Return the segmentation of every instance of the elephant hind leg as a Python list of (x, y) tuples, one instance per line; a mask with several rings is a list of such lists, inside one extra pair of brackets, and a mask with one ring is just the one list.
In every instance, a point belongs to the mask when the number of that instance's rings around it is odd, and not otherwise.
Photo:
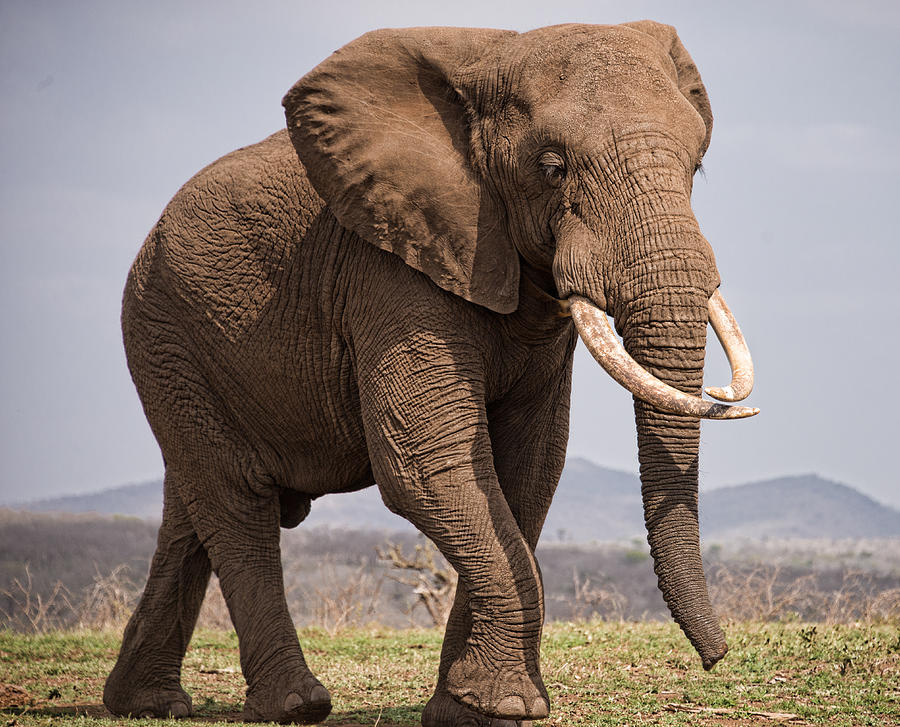
[(118, 660), (105, 685), (103, 702), (114, 715), (124, 716), (185, 717), (192, 713), (192, 701), (180, 684), (182, 661), (196, 622), (210, 576), (210, 561), (191, 523), (186, 509), (177, 494), (171, 474), (166, 474), (163, 520), (147, 583), (139, 603), (126, 628)]
[[(204, 430), (193, 430), (190, 444), (184, 448), (178, 463), (179, 472), (185, 472), (182, 494), (195, 529), (216, 573), (238, 637), (241, 668), (248, 686), (243, 713), (244, 721), (312, 723), (324, 720), (331, 711), (331, 697), (306, 664), (286, 602), (282, 571), (279, 528), (282, 512), (279, 490), (260, 471), (254, 453), (242, 444), (224, 422), (210, 418)], [(218, 433), (215, 441), (207, 441), (210, 432)]]
[[(166, 560), (181, 551), (189, 528), (191, 545), (203, 551), (205, 589), (210, 567), (216, 573), (238, 637), (242, 671), (248, 686), (243, 718), (248, 721), (309, 722), (322, 721), (331, 710), (330, 695), (307, 668), (286, 604), (279, 546), (281, 509), (277, 488), (221, 403), (221, 396), (211, 390), (203, 372), (190, 354), (177, 327), (155, 326), (151, 335), (126, 337), (128, 360), (149, 421), (160, 445), (167, 468), (167, 493), (177, 494), (179, 519), (182, 528), (177, 535), (161, 535), (158, 556)], [(132, 695), (139, 689), (131, 674), (146, 674), (148, 679), (161, 669), (167, 676), (166, 687), (177, 686), (178, 667), (171, 666), (169, 657), (160, 657), (152, 631), (171, 628), (164, 615), (171, 617), (178, 592), (171, 578), (162, 577), (161, 596), (151, 598), (135, 615), (126, 634), (123, 651), (140, 655), (127, 659), (127, 668), (117, 666), (110, 678), (110, 708), (119, 713), (136, 713), (119, 694)], [(191, 629), (182, 629), (184, 647)], [(296, 504), (287, 513), (297, 516)], [(140, 660), (151, 666), (142, 669)]]
[(205, 493), (202, 484), (190, 506), (193, 521), (209, 553), (238, 636), (242, 671), (247, 683), (247, 693), (243, 713), (244, 721), (312, 723), (324, 720), (331, 711), (331, 696), (309, 669), (303, 655), (286, 603), (282, 573), (279, 525), (282, 513), (278, 495), (275, 491), (256, 491), (233, 472)]

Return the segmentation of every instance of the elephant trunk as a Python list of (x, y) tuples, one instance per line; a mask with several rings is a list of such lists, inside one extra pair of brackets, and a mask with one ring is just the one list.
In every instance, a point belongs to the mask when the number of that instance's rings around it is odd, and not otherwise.
[(660, 590), (674, 618), (699, 654), (704, 668), (708, 670), (728, 652), (724, 634), (711, 607), (701, 559), (698, 519), (698, 468), (699, 420), (662, 414), (642, 401), (636, 400), (635, 405), (644, 514), (651, 554)]
[[(634, 396), (645, 523), (660, 590), (672, 614), (709, 669), (728, 651), (724, 636), (711, 607), (701, 559), (698, 516), (698, 455), (701, 418), (732, 419), (755, 415), (758, 409), (706, 401), (701, 398), (707, 324), (711, 321), (732, 365), (732, 384), (713, 390), (713, 395), (725, 401), (737, 401), (749, 393), (753, 380), (752, 363), (741, 332), (716, 289), (719, 281), (712, 254), (690, 210), (689, 196), (680, 190), (684, 171), (671, 170), (638, 154), (629, 159), (633, 170), (630, 188), (640, 192), (604, 217), (583, 218), (573, 212), (562, 215), (553, 228), (558, 243), (552, 269), (559, 294), (569, 300), (572, 317), (583, 341), (600, 364)], [(613, 333), (603, 311), (613, 314), (622, 342)]]
[[(572, 296), (572, 314), (582, 338), (607, 371), (610, 358), (628, 358), (626, 379), (640, 380), (635, 388), (620, 380), (626, 387), (633, 391), (645, 522), (659, 588), (673, 616), (700, 655), (705, 669), (710, 669), (727, 651), (724, 635), (710, 605), (700, 552), (698, 510), (698, 466), (700, 418), (738, 418), (755, 414), (759, 410), (701, 401), (708, 310), (706, 292), (687, 283), (649, 292), (628, 303), (622, 312), (623, 345), (613, 341), (600, 356), (592, 325), (585, 325), (585, 310), (597, 307), (577, 301), (580, 296)], [(643, 378), (673, 393), (661, 406), (654, 400), (655, 388), (648, 391), (640, 386)], [(678, 405), (680, 396), (684, 401), (688, 413), (673, 413), (671, 403)], [(596, 312), (605, 324), (605, 314)]]
[[(667, 413), (636, 397), (634, 401), (645, 521), (652, 556), (660, 590), (674, 618), (700, 655), (705, 669), (710, 669), (727, 651), (725, 638), (711, 607), (701, 559), (698, 516), (698, 464), (700, 420), (696, 417)], [(625, 347), (640, 365), (662, 381), (687, 394), (699, 397), (702, 384), (707, 318), (707, 298), (701, 290), (683, 289), (674, 299), (671, 290), (652, 293), (631, 304), (623, 337)]]

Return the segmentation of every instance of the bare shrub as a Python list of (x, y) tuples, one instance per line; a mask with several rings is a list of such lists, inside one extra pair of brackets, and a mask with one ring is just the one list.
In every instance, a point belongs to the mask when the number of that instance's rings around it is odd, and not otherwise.
[(293, 581), (285, 587), (287, 595), (297, 613), (293, 614), (296, 622), (322, 627), (331, 636), (345, 628), (365, 625), (375, 621), (384, 578), (372, 574), (365, 563), (356, 567), (335, 563), (332, 559), (327, 559), (317, 568), (315, 582), (298, 582), (295, 574), (286, 575), (286, 583)]
[[(155, 546), (157, 526), (129, 518), (62, 517), (0, 511), (0, 628), (36, 633), (72, 627), (120, 629), (135, 604)], [(772, 539), (764, 541), (735, 541), (709, 547), (704, 554), (713, 604), (726, 618), (763, 620), (794, 619), (828, 622), (900, 622), (900, 537), (851, 541)], [(433, 546), (415, 533), (353, 530), (321, 527), (283, 532), (282, 554), (290, 611), (299, 625), (318, 624), (329, 630), (375, 622), (393, 627), (443, 625), (453, 600), (455, 575)], [(536, 549), (544, 580), (548, 620), (591, 618), (636, 620), (669, 619), (645, 545), (637, 540), (626, 543), (543, 543)], [(232, 628), (216, 579), (212, 578), (199, 619), (199, 626), (215, 629)]]
[(669, 613), (658, 589), (649, 554), (637, 541), (627, 543), (555, 544), (538, 545), (537, 557), (542, 569), (548, 620), (566, 620), (599, 617), (615, 620), (657, 620), (669, 618)]
[[(751, 567), (736, 565), (729, 567), (722, 564), (718, 564), (712, 568), (708, 568), (708, 580), (710, 599), (717, 613), (723, 618), (731, 620), (747, 620), (768, 621), (777, 620), (796, 609), (794, 594), (783, 587), (777, 587), (782, 567), (761, 565)], [(809, 579), (810, 574), (794, 581), (792, 590), (796, 591), (800, 580)]]
[[(141, 594), (141, 589), (131, 576), (129, 566), (122, 563), (105, 576), (98, 572), (95, 576), (93, 584), (86, 589), (84, 596), (77, 608), (77, 626), (81, 628), (100, 630), (123, 630)], [(198, 627), (216, 630), (228, 630), (232, 628), (232, 622), (217, 578), (214, 574), (209, 582), (197, 622)]]
[(900, 623), (900, 588), (893, 588), (882, 592), (873, 594), (867, 604), (866, 617), (862, 620), (875, 623), (892, 623), (896, 624)]
[(92, 584), (87, 587), (77, 609), (77, 626), (81, 628), (105, 630), (110, 629), (122, 630), (129, 619), (141, 591), (130, 575), (130, 567), (126, 564), (120, 564), (106, 575), (101, 574), (95, 565), (96, 572)]
[(35, 586), (29, 564), (24, 565), (24, 577), (14, 578), (10, 586), (0, 592), (4, 605), (0, 608), (3, 618), (3, 626), (9, 629), (26, 633), (39, 634), (61, 629), (70, 625), (76, 611), (72, 604), (71, 593), (61, 581), (57, 581), (47, 595), (43, 595)]
[(457, 573), (446, 561), (430, 540), (423, 544), (416, 544), (412, 554), (407, 555), (402, 545), (390, 542), (376, 550), (380, 559), (389, 563), (392, 568), (404, 574), (388, 573), (388, 578), (411, 587), (416, 598), (410, 610), (420, 605), (425, 608), (434, 625), (440, 627), (445, 627), (454, 601), (457, 582)]
[(718, 563), (708, 569), (710, 598), (716, 611), (724, 618), (731, 620), (775, 621), (789, 619), (824, 622), (828, 624), (862, 622), (900, 622), (900, 587), (885, 588), (876, 574), (845, 570), (839, 571), (815, 571), (798, 574), (780, 565), (760, 564), (726, 564)]
[(573, 570), (574, 597), (572, 603), (572, 620), (585, 620), (592, 617), (596, 617), (606, 621), (623, 621), (628, 602), (627, 598), (623, 595), (613, 583), (608, 583), (604, 586), (593, 585), (589, 577), (581, 577), (576, 570)]
[(876, 579), (872, 574), (855, 571), (844, 571), (839, 589), (826, 594), (827, 603), (823, 609), (825, 623), (848, 623), (855, 622), (878, 623), (900, 623), (900, 587), (883, 590), (876, 584)]
[(231, 630), (233, 626), (227, 606), (217, 577), (213, 575), (209, 582), (197, 622), (197, 627), (214, 630)]
[(39, 634), (66, 629), (77, 628), (99, 630), (123, 628), (128, 619), (141, 592), (129, 575), (129, 566), (123, 563), (105, 575), (97, 570), (92, 583), (77, 597), (61, 581), (57, 581), (48, 593), (42, 594), (32, 579), (30, 567), (26, 563), (23, 578), (15, 578), (10, 587), (0, 591), (0, 596), (6, 604), (0, 610), (2, 617), (1, 627), (25, 633)]

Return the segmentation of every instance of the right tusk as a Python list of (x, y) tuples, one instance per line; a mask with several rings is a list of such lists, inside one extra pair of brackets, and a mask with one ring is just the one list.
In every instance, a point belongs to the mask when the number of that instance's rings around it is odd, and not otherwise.
[(725, 352), (732, 371), (732, 383), (725, 387), (709, 387), (705, 389), (706, 393), (715, 398), (724, 401), (738, 401), (747, 397), (753, 388), (754, 372), (749, 349), (737, 323), (720, 292), (716, 289), (708, 303), (709, 321)]
[(735, 419), (748, 417), (759, 413), (759, 409), (741, 406), (730, 406), (707, 401), (680, 391), (663, 382), (648, 372), (630, 356), (613, 331), (604, 312), (589, 300), (581, 296), (574, 295), (569, 298), (571, 313), (579, 334), (594, 358), (609, 373), (612, 378), (638, 398), (663, 411), (700, 418), (713, 419)]

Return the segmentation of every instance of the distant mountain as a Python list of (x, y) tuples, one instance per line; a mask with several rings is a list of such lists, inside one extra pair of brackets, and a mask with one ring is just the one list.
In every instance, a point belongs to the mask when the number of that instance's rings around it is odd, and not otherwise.
[(14, 504), (7, 507), (34, 512), (120, 514), (147, 519), (160, 520), (162, 515), (163, 487), (161, 479), (140, 484), (127, 485), (103, 490), (93, 493), (64, 496)]
[[(701, 534), (706, 543), (738, 538), (823, 538), (900, 537), (900, 512), (875, 501), (848, 486), (813, 475), (801, 475), (701, 492)], [(639, 479), (635, 474), (608, 469), (581, 458), (569, 458), (544, 528), (543, 542), (583, 542), (645, 538)], [(123, 514), (159, 520), (162, 507), (162, 482), (155, 482), (121, 487), (90, 494), (48, 499), (14, 506), (23, 510), (80, 513)], [(411, 530), (413, 526), (387, 510), (376, 487), (358, 492), (325, 496), (315, 501), (305, 526), (324, 525), (361, 530)]]
[(645, 536), (639, 477), (634, 474), (605, 468), (581, 458), (569, 458), (565, 467), (544, 527), (542, 541), (580, 542), (621, 540)]
[[(900, 537), (900, 512), (869, 498), (853, 488), (812, 474), (777, 478), (755, 483), (702, 491), (700, 497), (700, 521), (702, 538), (706, 543), (744, 538), (826, 538), (830, 539)], [(583, 459), (573, 458), (568, 461), (545, 525), (544, 538), (580, 542), (595, 540), (613, 540), (645, 536), (639, 479), (637, 475), (606, 469)]]
[[(88, 494), (65, 496), (15, 504), (8, 507), (33, 512), (123, 514), (157, 521), (161, 519), (163, 496), (163, 481), (157, 480), (145, 483), (118, 487)], [(415, 530), (411, 524), (390, 512), (383, 503), (377, 488), (372, 487), (358, 492), (323, 496), (315, 501), (311, 513), (303, 525), (326, 525), (336, 528), (348, 528), (374, 530)]]
[(900, 512), (876, 501), (848, 486), (811, 474), (779, 478), (704, 492), (701, 496), (701, 529), (704, 536), (719, 539), (774, 537), (791, 538), (875, 538), (900, 536)]

